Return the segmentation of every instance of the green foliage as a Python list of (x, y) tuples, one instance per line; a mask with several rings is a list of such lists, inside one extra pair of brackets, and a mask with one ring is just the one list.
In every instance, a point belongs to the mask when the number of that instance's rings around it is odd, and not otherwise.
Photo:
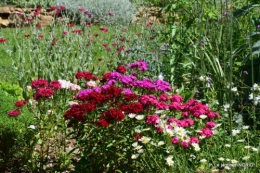
[(54, 4), (54, 0), (43, 0), (45, 1), (39, 0), (3, 0), (3, 2), (0, 2), (0, 5), (16, 5), (22, 7), (46, 7), (50, 6)]
[(8, 111), (14, 108), (13, 104), (16, 100), (16, 98), (12, 96), (7, 94), (2, 90), (0, 90), (0, 111), (1, 109), (0, 116), (0, 170), (10, 171), (14, 171), (21, 170), (27, 162), (28, 156), (30, 155), (30, 151), (26, 150), (29, 143), (33, 136), (37, 132), (27, 128), (28, 126), (34, 124), (35, 122), (31, 114), (27, 111), (25, 111), (24, 116), (15, 118), (11, 118), (7, 116)]
[(23, 99), (22, 95), (23, 91), (23, 89), (17, 84), (12, 84), (8, 82), (0, 82), (0, 89), (3, 93), (4, 94), (7, 96), (9, 96), (9, 95), (14, 97), (18, 99), (16, 100)]

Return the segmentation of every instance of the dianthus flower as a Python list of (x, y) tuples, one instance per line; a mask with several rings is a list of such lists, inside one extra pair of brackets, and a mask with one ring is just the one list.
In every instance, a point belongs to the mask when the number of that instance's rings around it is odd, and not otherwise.
[(201, 136), (206, 136), (204, 137), (208, 138), (212, 137), (213, 133), (211, 129), (207, 128), (202, 128), (200, 132), (197, 133)]
[(189, 146), (189, 142), (183, 141), (179, 144), (184, 148), (188, 148)]
[(8, 114), (10, 117), (14, 117), (18, 116), (21, 112), (20, 110), (12, 110), (8, 112)]
[(159, 101), (165, 101), (169, 100), (169, 96), (166, 94), (164, 93), (159, 96)]
[(124, 120), (125, 116), (123, 114), (121, 110), (113, 108), (112, 108), (110, 109), (109, 109), (102, 114), (101, 117), (103, 119), (104, 119), (109, 122), (116, 120), (116, 121), (120, 121)]
[(165, 81), (161, 80), (155, 80), (154, 83), (155, 87), (156, 85), (156, 90), (159, 90), (164, 92), (171, 91), (172, 91), (172, 89), (169, 83)]
[(99, 119), (96, 123), (96, 126), (103, 127), (108, 127), (109, 125), (109, 124), (106, 120), (102, 119), (100, 121)]
[(109, 100), (113, 98), (120, 97), (122, 94), (123, 89), (119, 88), (115, 86), (110, 86), (106, 88), (102, 88), (101, 90), (101, 94), (103, 94), (106, 100)]
[(75, 75), (77, 79), (84, 78), (86, 79), (84, 80), (89, 80), (94, 79), (92, 80), (99, 79), (95, 76), (91, 74), (93, 73), (87, 72), (79, 72)]
[(144, 71), (147, 70), (147, 63), (143, 61), (140, 61), (136, 62), (129, 64), (130, 69), (131, 68), (135, 68), (136, 66), (140, 71)]
[(158, 102), (156, 104), (156, 109), (159, 110), (165, 110), (169, 108), (168, 104), (162, 101)]
[(29, 102), (24, 100), (23, 100), (19, 100), (15, 102), (15, 106), (18, 107), (22, 107)]
[(176, 137), (175, 137), (171, 139), (172, 144), (178, 144), (179, 143), (179, 139)]
[(51, 81), (49, 85), (50, 88), (55, 89), (57, 90), (61, 88), (61, 83), (59, 81), (55, 80), (56, 81)]
[(42, 88), (49, 86), (48, 85), (48, 81), (44, 79), (37, 79), (33, 81), (32, 80), (31, 86), (33, 89)]
[(214, 122), (207, 122), (206, 125), (207, 128), (211, 129), (215, 127), (216, 127), (216, 123)]
[(170, 101), (173, 102), (178, 102), (179, 103), (183, 101), (183, 97), (179, 95), (174, 95), (170, 97)]
[(124, 113), (128, 114), (132, 113), (136, 114), (141, 113), (144, 111), (143, 106), (141, 104), (137, 102), (138, 103), (133, 103), (120, 105), (120, 108), (123, 112), (124, 110)]
[(192, 137), (194, 136), (190, 137), (190, 144), (194, 143), (199, 144), (199, 139), (196, 137)]
[(181, 104), (178, 102), (172, 102), (169, 106), (170, 111), (171, 110), (175, 110), (177, 111), (181, 110)]
[(119, 66), (118, 66), (116, 70), (118, 72), (123, 74), (124, 73), (127, 71), (125, 66), (121, 66), (123, 65)]
[(50, 88), (38, 88), (34, 96), (34, 99), (37, 100), (43, 98), (50, 98), (54, 93), (54, 91)]
[[(137, 100), (138, 96), (136, 94), (132, 93), (128, 94), (125, 94), (124, 97), (126, 102), (131, 102), (129, 101)], [(123, 92), (125, 93), (125, 89)], [(130, 89), (130, 91), (131, 91), (131, 90)]]
[(146, 117), (146, 122), (147, 124), (151, 124), (155, 125), (159, 122), (160, 118), (158, 115), (151, 115)]

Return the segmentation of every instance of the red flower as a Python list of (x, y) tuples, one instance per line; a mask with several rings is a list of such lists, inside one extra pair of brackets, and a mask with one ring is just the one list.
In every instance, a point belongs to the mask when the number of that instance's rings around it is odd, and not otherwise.
[(63, 31), (62, 33), (63, 35), (67, 35), (69, 33), (67, 31)]
[(116, 70), (117, 72), (121, 73), (125, 73), (126, 71), (126, 67), (124, 66), (118, 66)]
[(39, 38), (43, 38), (44, 36), (41, 34), (38, 35)]
[(51, 45), (54, 46), (56, 45), (56, 42), (52, 42)]
[(6, 42), (6, 39), (5, 38), (1, 38), (0, 41), (0, 43), (2, 43)]
[(119, 122), (120, 121), (124, 120), (125, 116), (123, 114), (121, 110), (113, 108), (109, 109), (102, 114), (101, 117), (109, 122), (113, 121), (115, 120)]
[(9, 111), (8, 115), (11, 117), (15, 117), (21, 113), (21, 111), (19, 110), (13, 110)]
[(57, 90), (61, 88), (61, 83), (59, 81), (55, 80), (56, 81), (51, 81), (49, 85), (49, 87), (53, 89), (57, 89)]
[(15, 104), (16, 107), (23, 107), (24, 105), (28, 103), (28, 101), (22, 100), (18, 100)]
[(104, 32), (108, 32), (108, 29), (106, 28), (100, 28), (100, 30)]
[(31, 35), (28, 34), (23, 35), (27, 38)]
[(143, 136), (141, 133), (138, 133), (134, 135), (134, 138), (137, 140), (141, 139)]
[(126, 113), (127, 114), (133, 113), (136, 114), (141, 113), (145, 110), (143, 110), (143, 107), (140, 103), (136, 102), (138, 103), (125, 104), (121, 105), (120, 108), (120, 109)]
[(124, 95), (124, 97), (126, 101), (127, 102), (134, 101), (132, 100), (137, 100), (138, 96), (135, 94), (128, 94)]
[(59, 6), (60, 10), (65, 10), (67, 8), (65, 6), (61, 5)]
[(50, 88), (40, 88), (38, 89), (37, 90), (34, 96), (35, 101), (36, 100), (43, 98), (50, 98), (54, 93), (54, 91)]
[(93, 34), (94, 37), (97, 37), (99, 35), (97, 34)]
[(106, 43), (101, 44), (105, 47), (107, 47), (109, 45)]
[(109, 124), (106, 120), (102, 119), (96, 122), (96, 126), (104, 127), (108, 127), (109, 125)]
[(41, 88), (39, 87), (43, 88), (48, 86), (48, 81), (44, 79), (39, 79), (32, 81), (31, 87), (34, 89)]
[(71, 23), (66, 24), (69, 26), (67, 27), (73, 27), (75, 25)]
[(85, 78), (85, 80), (89, 80), (94, 79), (94, 80), (98, 79), (98, 77), (93, 75), (91, 74), (93, 73), (87, 72), (80, 72), (76, 73), (75, 77), (76, 75), (76, 79)]

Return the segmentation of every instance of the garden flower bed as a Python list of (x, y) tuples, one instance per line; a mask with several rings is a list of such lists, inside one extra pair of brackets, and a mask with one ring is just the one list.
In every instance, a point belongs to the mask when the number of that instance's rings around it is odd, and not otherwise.
[[(2, 130), (0, 134), (0, 169), (6, 172), (94, 172), (136, 172), (145, 173), (192, 172), (196, 173), (209, 172), (259, 172), (259, 120), (258, 109), (260, 88), (256, 81), (254, 69), (258, 56), (260, 22), (256, 18), (252, 18), (255, 23), (249, 23), (248, 12), (253, 16), (259, 12), (259, 4), (246, 5), (242, 2), (231, 4), (220, 1), (216, 3), (193, 1), (168, 2), (166, 6), (148, 13), (163, 13), (165, 21), (161, 22), (142, 20), (136, 26), (131, 22), (135, 13), (123, 12), (130, 7), (136, 7), (140, 1), (123, 0), (120, 9), (114, 4), (103, 10), (97, 8), (101, 0), (91, 6), (78, 6), (81, 2), (69, 3), (65, 0), (57, 0), (55, 5), (44, 8), (31, 8), (29, 12), (12, 10), (8, 17), (15, 16), (15, 28), (1, 28), (0, 33), (0, 71), (2, 75), (0, 82), (1, 115), (0, 124)], [(44, 25), (38, 22), (44, 15), (53, 17), (50, 23)], [(244, 35), (248, 31), (250, 42), (244, 39)], [(239, 22), (244, 22), (244, 26), (240, 28)], [(240, 10), (247, 9), (247, 14)]]

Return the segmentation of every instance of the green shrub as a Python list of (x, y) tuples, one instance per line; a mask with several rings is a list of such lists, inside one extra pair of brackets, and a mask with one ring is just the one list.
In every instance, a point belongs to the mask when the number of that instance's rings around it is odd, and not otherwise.
[(23, 165), (27, 163), (27, 158), (29, 151), (27, 152), (25, 147), (28, 146), (30, 141), (34, 135), (35, 131), (36, 130), (28, 129), (28, 125), (29, 126), (35, 123), (32, 116), (28, 111), (24, 111), (23, 116), (19, 116), (15, 118), (8, 117), (7, 112), (15, 107), (13, 105), (16, 100), (16, 98), (8, 94), (2, 90), (0, 90), (0, 111), (1, 109), (0, 116), (0, 170), (9, 171), (13, 171), (20, 170)]
[(21, 87), (20, 86), (16, 84), (12, 84), (8, 82), (0, 82), (0, 89), (3, 93), (4, 94), (7, 96), (10, 95), (14, 97), (18, 100), (19, 99), (23, 99), (22, 95), (23, 91)]
[[(112, 25), (119, 24), (126, 25), (124, 24), (129, 24), (132, 20), (134, 16), (135, 12), (134, 6), (127, 0), (85, 0), (87, 1), (81, 0), (56, 0), (56, 4), (59, 5), (65, 5), (69, 12), (70, 13), (74, 14), (74, 16), (80, 16), (85, 20), (90, 22), (91, 21), (97, 22), (101, 24)], [(83, 15), (79, 15), (79, 8), (83, 8), (84, 11), (82, 11)]]

